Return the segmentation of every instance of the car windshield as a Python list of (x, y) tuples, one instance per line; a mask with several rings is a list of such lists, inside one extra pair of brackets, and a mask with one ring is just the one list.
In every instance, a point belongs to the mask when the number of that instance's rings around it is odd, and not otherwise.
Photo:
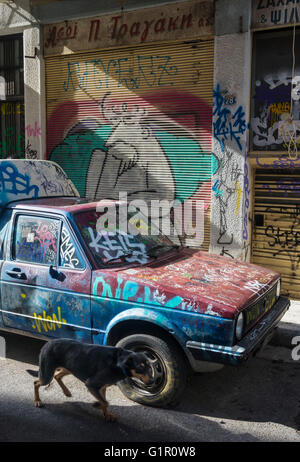
[(122, 219), (122, 224), (120, 227), (120, 219), (119, 207), (115, 207), (115, 227), (108, 223), (106, 212), (99, 212), (95, 209), (77, 213), (74, 218), (81, 235), (93, 256), (95, 261), (99, 267), (113, 266), (123, 264), (146, 264), (151, 258), (157, 258), (159, 254), (164, 253), (175, 247), (168, 237), (162, 234), (158, 228), (139, 212), (138, 219), (134, 213), (127, 212), (127, 220)]

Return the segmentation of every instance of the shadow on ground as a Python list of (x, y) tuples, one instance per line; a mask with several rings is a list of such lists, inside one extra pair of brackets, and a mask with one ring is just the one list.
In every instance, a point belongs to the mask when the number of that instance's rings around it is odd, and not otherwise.
[[(241, 368), (225, 367), (217, 372), (193, 376), (178, 406), (172, 409), (159, 409), (139, 405), (130, 401), (124, 397), (116, 386), (110, 388), (107, 394), (111, 410), (118, 419), (116, 423), (105, 423), (101, 412), (92, 406), (93, 397), (87, 393), (84, 384), (69, 376), (63, 380), (74, 395), (69, 399), (64, 396), (56, 383), (48, 390), (41, 389), (41, 398), (47, 407), (40, 409), (33, 407), (33, 379), (25, 372), (28, 365), (37, 366), (39, 351), (45, 342), (12, 334), (4, 334), (7, 342), (7, 358), (12, 361), (3, 362), (0, 384), (0, 441), (86, 441), (109, 442), (156, 442), (241, 441), (297, 441), (300, 424), (300, 400), (298, 387), (300, 370), (300, 365), (291, 363), (254, 358)], [(9, 388), (4, 388), (10, 380)]]

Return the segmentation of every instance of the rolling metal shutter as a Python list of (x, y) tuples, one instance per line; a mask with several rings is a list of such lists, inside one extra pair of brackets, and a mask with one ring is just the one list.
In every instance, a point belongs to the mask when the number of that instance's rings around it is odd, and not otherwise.
[(282, 292), (286, 295), (298, 299), (300, 298), (300, 200), (299, 196), (300, 186), (300, 169), (257, 169), (255, 179), (254, 231), (253, 235), (252, 256), (252, 262), (261, 265), (274, 269), (282, 274)]
[(188, 199), (203, 201), (206, 214), (204, 248), (208, 248), (210, 231), (209, 218), (211, 190), (212, 158), (211, 150), (212, 138), (213, 40), (197, 40), (191, 42), (153, 45), (71, 54), (46, 58), (47, 138), (47, 157), (59, 163), (73, 181), (82, 196), (98, 199), (106, 197), (118, 199), (120, 191), (128, 191), (128, 200), (139, 199), (164, 199), (184, 201)]

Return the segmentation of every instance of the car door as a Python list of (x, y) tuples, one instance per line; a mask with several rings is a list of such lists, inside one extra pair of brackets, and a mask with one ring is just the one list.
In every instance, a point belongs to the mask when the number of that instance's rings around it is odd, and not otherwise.
[(64, 219), (54, 216), (38, 215), (16, 212), (13, 218), (13, 224), (9, 239), (6, 259), (3, 263), (1, 273), (2, 314), (4, 327), (22, 330), (35, 336), (48, 337), (63, 337), (74, 338), (86, 342), (91, 342), (90, 288), (91, 276), (91, 269), (81, 250), (69, 224)]

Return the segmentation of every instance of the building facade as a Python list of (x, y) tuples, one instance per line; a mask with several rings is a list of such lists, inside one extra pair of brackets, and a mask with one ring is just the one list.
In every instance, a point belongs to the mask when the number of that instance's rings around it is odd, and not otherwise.
[(221, 255), (254, 262), (280, 271), (283, 276), (283, 292), (299, 299), (300, 263), (300, 229), (298, 221), (300, 182), (300, 161), (297, 156), (300, 145), (300, 71), (296, 53), (299, 42), (300, 6), (295, 0), (203, 0), (170, 1), (148, 0), (141, 3), (133, 0), (108, 2), (73, 0), (15, 0), (1, 3), (0, 48), (1, 157), (22, 157), (54, 160), (64, 168), (82, 195), (98, 200), (102, 197), (118, 199), (125, 190), (128, 200), (169, 200), (184, 204), (187, 200), (201, 209), (203, 216), (203, 236), (194, 245)]

